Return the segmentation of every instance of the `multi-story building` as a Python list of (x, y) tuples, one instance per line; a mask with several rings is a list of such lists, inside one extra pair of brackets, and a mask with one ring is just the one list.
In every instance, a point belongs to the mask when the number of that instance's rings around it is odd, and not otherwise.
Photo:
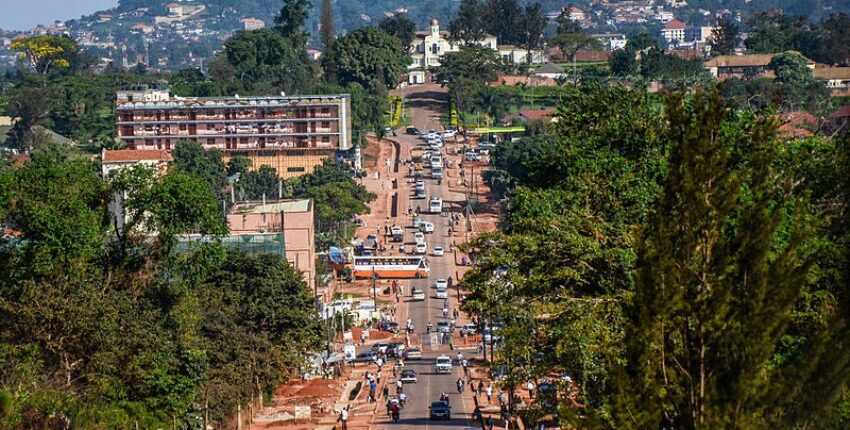
[(254, 254), (272, 253), (281, 255), (303, 274), (305, 280), (311, 289), (315, 289), (315, 257), (314, 244), (315, 236), (313, 199), (298, 199), (296, 200), (252, 201), (236, 202), (227, 215), (227, 219), (230, 235), (224, 239), (224, 244)]
[(604, 33), (602, 34), (591, 34), (592, 37), (598, 40), (602, 43), (606, 50), (611, 51), (619, 49), (624, 49), (627, 43), (627, 38), (624, 34), (618, 33)]
[[(438, 19), (431, 19), (429, 30), (425, 31), (417, 31), (414, 36), (414, 40), (409, 53), (413, 61), (409, 66), (408, 82), (412, 84), (425, 83), (425, 70), (440, 66), (440, 60), (446, 53), (459, 51), (462, 44), (451, 41), (449, 31), (441, 31)], [(480, 45), (494, 50), (498, 49), (497, 37), (487, 34), (482, 40), (475, 42)]]
[(349, 95), (196, 98), (174, 97), (162, 90), (119, 91), (117, 99), (117, 136), (132, 149), (158, 149), (171, 150), (181, 140), (195, 140), (206, 149), (221, 149), (225, 161), (235, 156), (244, 156), (252, 160), (252, 168), (267, 165), (276, 169), (281, 177), (286, 178), (312, 172), (315, 167), (338, 151), (351, 149), (351, 111)]
[(665, 24), (661, 31), (661, 37), (665, 39), (670, 45), (675, 45), (685, 40), (685, 30), (686, 26), (685, 23), (677, 19), (672, 19)]

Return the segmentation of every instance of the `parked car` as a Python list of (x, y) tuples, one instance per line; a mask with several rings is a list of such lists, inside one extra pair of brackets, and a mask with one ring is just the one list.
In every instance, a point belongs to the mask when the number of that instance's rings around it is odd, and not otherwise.
[(440, 246), (434, 246), (432, 250), (432, 255), (435, 256), (444, 256), (444, 249)]
[(353, 361), (356, 362), (372, 362), (376, 361), (377, 357), (377, 356), (376, 352), (372, 351), (366, 351), (368, 352), (364, 352), (357, 354)]
[(416, 383), (417, 381), (417, 375), (415, 371), (413, 370), (408, 369), (403, 371), (402, 371), (400, 380), (404, 383)]
[(421, 233), (433, 233), (435, 229), (434, 223), (425, 221), (423, 221), (422, 223), (421, 221), (419, 228)]
[(406, 359), (411, 360), (417, 360), (422, 358), (422, 354), (421, 349), (417, 348), (409, 348), (405, 353), (405, 355)]
[(439, 136), (435, 131), (431, 131), (426, 135), (426, 139), (430, 141), (435, 140), (439, 138)]
[(453, 138), (458, 133), (454, 130), (446, 130), (442, 132), (442, 137), (445, 138)]
[(429, 407), (429, 415), (430, 419), (444, 418), (451, 421), (451, 408), (448, 402), (444, 401), (436, 401), (431, 403)]
[(389, 344), (385, 342), (380, 342), (373, 345), (372, 350), (374, 352), (382, 353), (386, 353), (389, 346)]
[(460, 328), (460, 333), (469, 335), (477, 333), (478, 328), (476, 324), (468, 323), (467, 323)]
[(464, 160), (469, 161), (479, 161), (481, 158), (480, 154), (476, 152), (471, 151), (467, 151), (464, 155)]
[(495, 148), (496, 146), (496, 144), (488, 142), (482, 142), (484, 143), (479, 143), (478, 148), (481, 148), (490, 150)]
[(406, 130), (406, 134), (411, 135), (419, 135), (420, 133), (420, 131), (415, 127), (408, 127)]

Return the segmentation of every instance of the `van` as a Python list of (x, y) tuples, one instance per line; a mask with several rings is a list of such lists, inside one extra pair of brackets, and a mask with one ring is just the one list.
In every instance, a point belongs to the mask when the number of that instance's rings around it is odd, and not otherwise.
[(429, 202), (429, 212), (432, 213), (438, 214), (442, 212), (442, 199), (438, 198), (432, 198)]
[(423, 222), (420, 222), (419, 228), (422, 233), (432, 233), (435, 231), (435, 227), (434, 223), (425, 221), (421, 221)]

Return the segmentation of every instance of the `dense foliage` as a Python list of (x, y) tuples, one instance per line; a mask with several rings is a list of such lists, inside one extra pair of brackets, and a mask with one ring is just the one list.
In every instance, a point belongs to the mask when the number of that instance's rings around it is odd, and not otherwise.
[[(639, 89), (587, 85), (561, 93), (557, 123), (496, 147), (486, 179), (494, 191), (507, 197), (502, 232), (482, 235), (466, 246), (476, 263), (462, 282), (473, 291), (463, 306), (488, 321), (503, 323), (504, 348), (495, 352), (494, 365), (511, 364), (503, 386), (511, 390), (528, 380), (554, 382), (561, 402), (556, 414), (562, 425), (601, 428), (766, 428), (846, 428), (845, 399), (850, 368), (843, 356), (848, 349), (845, 287), (847, 255), (846, 193), (846, 136), (780, 141), (770, 111), (731, 110), (718, 94), (658, 98)], [(554, 411), (545, 399), (519, 413), (532, 421)], [(794, 68), (793, 56), (777, 59), (775, 69)], [(576, 385), (553, 379), (556, 374), (571, 376)]]
[[(321, 334), (314, 313), (313, 297), (299, 273), (279, 256), (251, 257), (222, 251), (218, 246), (207, 245), (174, 254), (175, 236), (186, 233), (221, 234), (226, 230), (213, 192), (204, 179), (177, 166), (162, 177), (144, 167), (122, 172), (108, 181), (101, 180), (90, 161), (66, 159), (58, 151), (38, 150), (29, 163), (0, 173), (0, 223), (21, 234), (0, 246), (0, 390), (8, 401), (0, 417), (0, 428), (9, 429), (71, 428), (75, 429), (202, 427), (202, 415), (215, 422), (227, 422), (238, 407), (274, 389), (299, 364), (304, 351), (316, 347)], [(121, 228), (107, 210), (109, 200), (118, 193), (125, 197), (125, 223)]]

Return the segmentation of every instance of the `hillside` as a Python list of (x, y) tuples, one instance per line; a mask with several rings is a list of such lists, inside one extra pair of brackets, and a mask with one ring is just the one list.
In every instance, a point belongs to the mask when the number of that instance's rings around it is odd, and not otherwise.
[[(65, 23), (81, 45), (105, 64), (110, 62), (117, 67), (129, 68), (141, 62), (154, 69), (173, 70), (189, 67), (205, 67), (224, 41), (236, 31), (264, 26), (270, 27), (283, 1), (277, 0), (197, 0), (174, 3), (170, 0), (122, 0), (116, 8), (96, 13)], [(587, 18), (583, 23), (595, 32), (620, 32), (631, 35), (643, 32), (657, 33), (661, 25), (652, 15), (665, 11), (690, 25), (712, 25), (717, 13), (731, 13), (740, 17), (743, 24), (750, 13), (772, 8), (780, 8), (789, 14), (801, 14), (814, 21), (829, 13), (850, 12), (850, 2), (839, 0), (821, 0), (815, 3), (796, 0), (692, 0), (688, 1), (654, 0), (645, 2), (541, 0), (543, 12), (553, 17), (563, 7), (572, 3), (583, 9)], [(451, 18), (460, 0), (333, 0), (335, 25), (338, 32), (344, 33), (363, 26), (377, 24), (384, 16), (404, 12), (422, 29), (433, 17), (445, 23)], [(310, 47), (319, 50), (324, 49), (318, 41), (318, 14), (321, 0), (313, 0), (313, 8), (306, 24)], [(645, 15), (635, 19), (636, 13)]]

